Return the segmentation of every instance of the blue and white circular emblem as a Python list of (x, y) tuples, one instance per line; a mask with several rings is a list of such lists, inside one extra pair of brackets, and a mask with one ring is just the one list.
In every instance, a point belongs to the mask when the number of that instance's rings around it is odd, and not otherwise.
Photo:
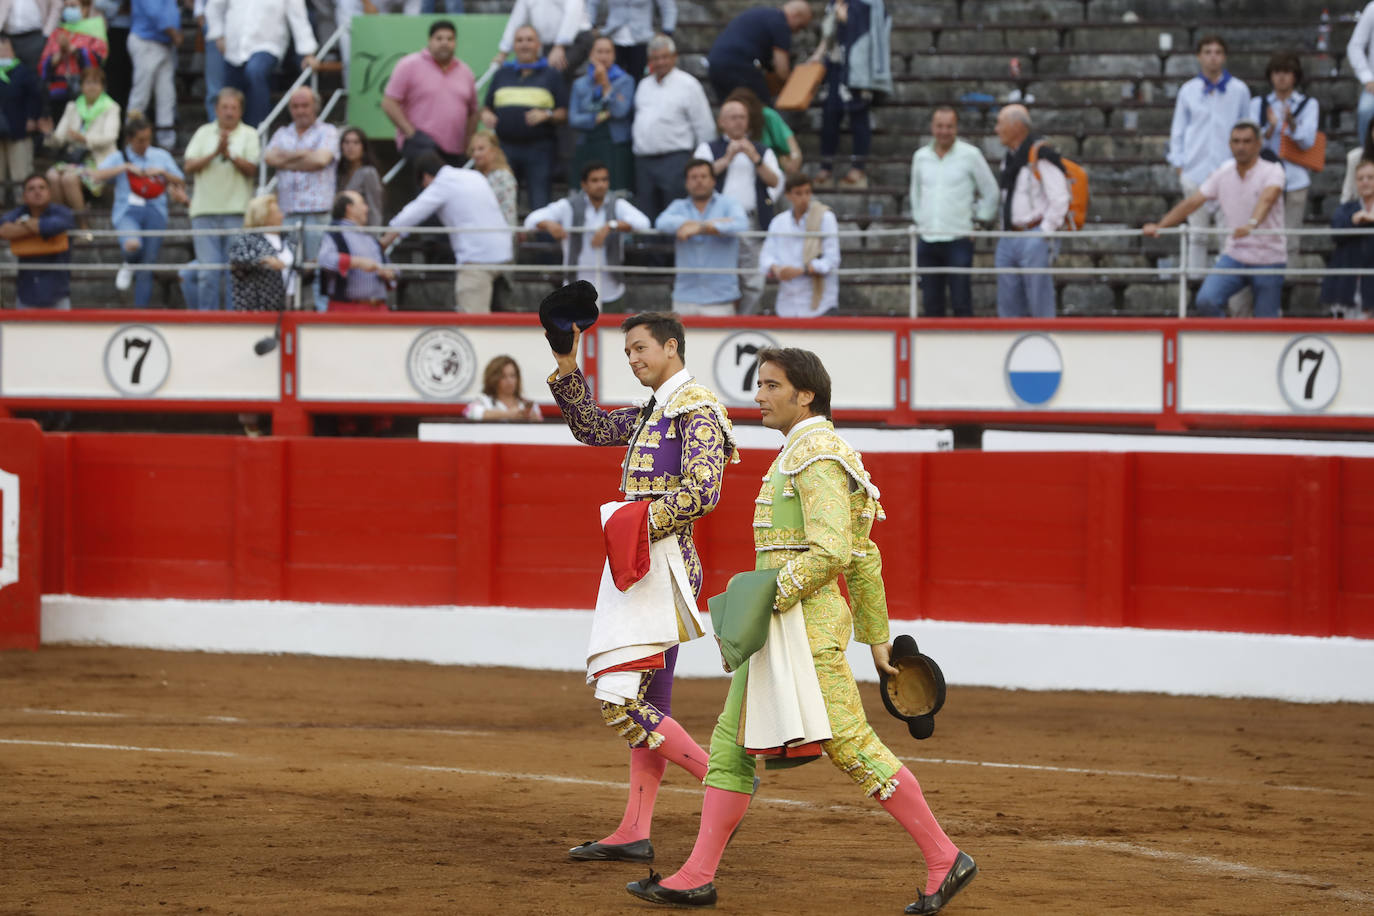
[(1005, 365), (1006, 384), (1012, 397), (1019, 405), (1036, 407), (1044, 405), (1050, 401), (1058, 390), (1063, 374), (1063, 363), (1059, 350), (1048, 335), (1041, 333), (1030, 333), (1021, 336), (1014, 341), (1008, 352)]

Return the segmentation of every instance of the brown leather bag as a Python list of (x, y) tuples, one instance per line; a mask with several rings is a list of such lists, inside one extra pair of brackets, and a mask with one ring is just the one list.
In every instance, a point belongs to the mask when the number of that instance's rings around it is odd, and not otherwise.
[(65, 253), (69, 250), (69, 242), (68, 235), (65, 231), (47, 238), (36, 235), (10, 241), (10, 248), (16, 258), (33, 257)]
[(825, 64), (819, 62), (798, 64), (791, 72), (776, 100), (774, 107), (779, 110), (797, 111), (806, 110), (810, 105), (825, 75)]
[[(1280, 136), (1279, 158), (1314, 172), (1320, 172), (1325, 168), (1327, 138), (1324, 132), (1317, 130), (1313, 143), (1308, 149), (1301, 149), (1286, 132)], [(1294, 122), (1298, 115), (1311, 100), (1308, 96), (1293, 111), (1291, 117)]]

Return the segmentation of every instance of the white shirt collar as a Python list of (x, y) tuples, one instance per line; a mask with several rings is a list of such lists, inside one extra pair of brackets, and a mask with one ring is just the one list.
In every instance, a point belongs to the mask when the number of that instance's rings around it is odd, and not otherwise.
[(656, 405), (661, 408), (665, 406), (671, 395), (693, 378), (689, 370), (685, 367), (676, 373), (654, 390), (653, 395)]
[(802, 434), (802, 432), (814, 426), (827, 422), (827, 418), (822, 415), (817, 415), (809, 418), (794, 425), (792, 429), (788, 433), (785, 444), (792, 442)]

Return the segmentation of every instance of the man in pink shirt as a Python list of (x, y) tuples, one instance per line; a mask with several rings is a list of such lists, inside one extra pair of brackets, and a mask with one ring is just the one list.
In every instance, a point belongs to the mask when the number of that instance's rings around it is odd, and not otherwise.
[(1147, 223), (1142, 230), (1146, 236), (1157, 236), (1160, 229), (1179, 225), (1193, 212), (1211, 200), (1218, 204), (1225, 225), (1233, 230), (1214, 268), (1238, 272), (1208, 274), (1195, 299), (1198, 313), (1208, 317), (1222, 317), (1229, 298), (1248, 286), (1252, 287), (1255, 317), (1278, 317), (1286, 258), (1283, 194), (1286, 179), (1282, 165), (1262, 159), (1259, 123), (1242, 119), (1232, 128), (1229, 143), (1234, 158), (1225, 162), (1204, 180), (1199, 189), (1173, 208), (1158, 223)]
[(456, 27), (449, 20), (438, 20), (431, 25), (426, 48), (403, 57), (396, 65), (384, 91), (381, 107), (397, 127), (396, 144), (409, 161), (428, 148), (437, 151), (452, 165), (461, 165), (464, 160), (467, 140), (473, 134), (479, 110), (474, 74), (466, 64), (455, 57)]

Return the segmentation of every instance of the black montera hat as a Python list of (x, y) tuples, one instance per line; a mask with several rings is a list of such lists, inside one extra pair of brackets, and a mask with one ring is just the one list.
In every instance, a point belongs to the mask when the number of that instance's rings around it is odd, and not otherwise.
[(889, 664), (900, 672), (894, 677), (880, 672), (880, 690), (883, 702), (890, 714), (906, 723), (913, 738), (926, 739), (933, 733), (934, 716), (945, 703), (946, 686), (942, 671), (934, 660), (920, 652), (914, 639), (905, 633), (894, 640)]
[(572, 352), (573, 338), (572, 330), (574, 325), (584, 331), (594, 325), (600, 314), (596, 303), (598, 294), (594, 285), (584, 280), (578, 280), (554, 291), (544, 298), (539, 309), (540, 319), (546, 333), (546, 337), (555, 353), (567, 355)]

